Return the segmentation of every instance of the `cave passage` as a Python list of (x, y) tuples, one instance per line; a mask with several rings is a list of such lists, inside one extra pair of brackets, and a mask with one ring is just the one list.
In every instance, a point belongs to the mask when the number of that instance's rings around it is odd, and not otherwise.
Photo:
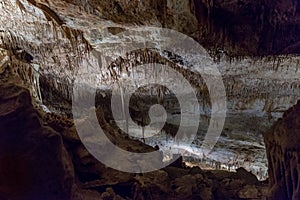
[(216, 1), (198, 0), (103, 0), (99, 1), (91, 0), (4, 0), (0, 4), (0, 200), (87, 200), (101, 199), (108, 200), (213, 199), (235, 199), (300, 200), (300, 195), (300, 100), (300, 4), (298, 0), (275, 1), (263, 0)]

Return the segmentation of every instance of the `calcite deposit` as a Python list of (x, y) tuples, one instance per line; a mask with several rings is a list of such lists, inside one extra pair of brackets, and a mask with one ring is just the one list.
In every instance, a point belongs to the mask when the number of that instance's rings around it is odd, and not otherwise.
[[(115, 0), (5, 0), (0, 3), (0, 199), (36, 200), (45, 199), (236, 199), (299, 199), (299, 169), (298, 104), (294, 106), (300, 98), (300, 33), (300, 3), (296, 0), (277, 1), (263, 0)], [(167, 161), (180, 154), (180, 159), (171, 165), (153, 172), (137, 174), (117, 171), (98, 161), (85, 147), (78, 134), (77, 123), (85, 130), (91, 129), (89, 117), (81, 118), (74, 114), (74, 97), (85, 99), (89, 88), (94, 92), (95, 104), (86, 111), (96, 111), (99, 123), (113, 144), (132, 152), (149, 152), (159, 150), (163, 151), (161, 159)], [(160, 85), (147, 85), (148, 79), (142, 80), (140, 85), (119, 85), (121, 79), (124, 83), (136, 83), (141, 65), (157, 63), (177, 71), (191, 84), (197, 97), (191, 106), (199, 116), (199, 128), (192, 144), (185, 142), (189, 139), (186, 133), (181, 139), (176, 136), (183, 114), (179, 101), (168, 88)], [(212, 114), (220, 112), (226, 119), (219, 136), (215, 138), (214, 148), (208, 153), (201, 148), (209, 127), (224, 123), (222, 119), (212, 120)], [(149, 110), (153, 104), (159, 104), (167, 110), (166, 122), (156, 135), (157, 123), (145, 131), (144, 127), (150, 124)], [(115, 86), (124, 104), (129, 103), (129, 114), (121, 106), (117, 117), (112, 114), (111, 97)], [(150, 71), (146, 74), (157, 79), (166, 79), (164, 67), (159, 73)], [(86, 141), (95, 143), (92, 130), (84, 132)], [(136, 91), (128, 103), (123, 99), (133, 87)], [(211, 85), (207, 84), (205, 76), (209, 70)], [(77, 90), (75, 86), (89, 85), (83, 91)], [(185, 45), (188, 41), (193, 41), (195, 45)], [(225, 91), (213, 90), (223, 86)], [(175, 86), (175, 79), (167, 83)], [(222, 83), (217, 81), (217, 75), (222, 78)], [(125, 129), (119, 128), (119, 124), (124, 124)], [(217, 100), (214, 104), (212, 94)], [(134, 123), (139, 124), (138, 130)], [(129, 124), (128, 117), (132, 118)]]

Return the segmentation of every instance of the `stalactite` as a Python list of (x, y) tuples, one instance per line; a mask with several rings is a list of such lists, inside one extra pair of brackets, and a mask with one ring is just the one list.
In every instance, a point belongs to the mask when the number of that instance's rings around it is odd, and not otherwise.
[(125, 106), (125, 98), (126, 92), (124, 86), (120, 84), (118, 84), (118, 88), (120, 92), (121, 104), (122, 114), (122, 118), (125, 122), (125, 127), (122, 128), (125, 128), (125, 132), (128, 133), (129, 133), (129, 123), (127, 114)]

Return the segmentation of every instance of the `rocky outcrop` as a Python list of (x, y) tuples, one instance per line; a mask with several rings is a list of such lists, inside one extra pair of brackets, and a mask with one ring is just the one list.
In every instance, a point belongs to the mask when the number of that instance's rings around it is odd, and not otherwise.
[(283, 118), (278, 120), (274, 125), (271, 130), (266, 133), (264, 137), (266, 148), (269, 166), (270, 195), (270, 199), (294, 199), (292, 200), (300, 199), (300, 167), (299, 163), (300, 159), (300, 132), (299, 134), (300, 126), (300, 118), (299, 114), (300, 110), (300, 103), (299, 100), (297, 104), (284, 113)]
[(0, 152), (0, 184), (0, 193), (9, 199), (67, 199), (71, 197), (74, 180), (74, 170), (60, 135), (50, 127), (44, 126), (39, 114), (32, 106), (30, 92), (26, 89), (13, 85), (1, 85), (0, 94), (0, 135), (1, 139)]
[(74, 199), (79, 200), (84, 198), (99, 199), (101, 194), (81, 189), (75, 184), (75, 178), (74, 169), (71, 158), (66, 149), (61, 134), (52, 128), (43, 121), (43, 114), (35, 109), (31, 101), (30, 93), (28, 89), (12, 84), (1, 84), (0, 87), (0, 195), (1, 199), (25, 200), (42, 199), (51, 200), (55, 199), (59, 200)]

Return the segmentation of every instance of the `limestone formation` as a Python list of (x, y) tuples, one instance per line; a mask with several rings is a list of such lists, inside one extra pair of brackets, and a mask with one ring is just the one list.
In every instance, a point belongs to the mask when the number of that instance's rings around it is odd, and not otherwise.
[[(300, 199), (299, 136), (299, 120), (300, 103), (293, 106), (300, 98), (300, 34), (300, 8), (298, 0), (275, 1), (265, 0), (226, 0), (222, 1), (206, 0), (6, 0), (0, 2), (0, 199), (33, 200), (137, 199), (267, 199)], [(136, 174), (126, 173), (112, 169), (97, 160), (82, 143), (82, 138), (95, 145), (95, 127), (91, 126), (91, 116), (79, 119), (71, 112), (74, 95), (85, 101), (86, 91), (95, 92), (95, 106), (85, 108), (98, 114), (94, 122), (100, 124), (111, 142), (124, 150), (139, 153), (160, 150), (161, 160), (171, 160), (175, 154), (181, 154), (180, 158), (171, 165), (153, 172)], [(141, 65), (157, 63), (171, 68), (181, 74), (193, 87), (198, 99), (190, 105), (199, 116), (199, 128), (192, 144), (186, 144), (185, 140), (190, 139), (188, 130), (181, 139), (176, 136), (181, 119), (182, 111), (178, 100), (167, 86), (150, 85), (146, 78), (138, 86), (136, 82)], [(208, 88), (200, 68), (210, 69), (215, 66), (220, 73), (226, 92), (227, 115), (223, 130), (213, 150), (207, 154), (200, 149), (210, 123), (212, 107), (211, 95), (218, 97), (223, 93), (216, 89), (217, 83), (215, 74), (209, 76), (213, 86)], [(152, 104), (161, 104), (168, 113), (167, 120), (162, 129), (151, 138), (136, 139), (139, 132), (135, 130), (131, 135), (127, 134), (131, 126), (124, 108), (127, 91), (132, 88), (137, 89), (129, 102), (129, 113), (136, 124), (143, 126), (150, 124), (149, 110)], [(167, 42), (171, 46), (183, 41), (164, 34), (166, 30), (177, 32), (196, 42), (200, 45), (185, 47), (184, 41), (174, 53), (164, 47), (161, 42)], [(124, 105), (119, 109), (123, 116), (115, 119), (110, 110), (113, 87), (117, 87)], [(165, 67), (158, 73), (153, 73), (154, 64), (146, 73), (157, 79), (165, 78), (166, 72)], [(79, 137), (74, 124), (75, 119), (85, 131), (84, 137)], [(124, 118), (126, 126), (126, 133), (116, 126)], [(156, 129), (155, 124), (149, 133), (142, 128), (142, 136), (150, 136)], [(81, 84), (85, 86), (84, 91), (77, 91), (75, 87)], [(225, 105), (217, 98), (217, 108)], [(195, 54), (184, 51), (196, 48)], [(112, 156), (106, 152), (99, 152), (103, 156)], [(212, 125), (217, 125), (219, 121), (213, 120)], [(117, 161), (122, 162), (126, 158), (120, 157)], [(124, 85), (119, 84), (118, 80), (124, 80)], [(159, 161), (152, 160), (147, 166)], [(127, 47), (141, 47), (132, 50)], [(274, 127), (268, 130), (275, 121)], [(173, 84), (171, 79), (167, 84)]]
[(0, 178), (1, 182), (0, 191), (1, 195), (8, 199), (66, 199), (71, 198), (73, 190), (74, 178), (74, 169), (70, 158), (64, 146), (61, 135), (48, 126), (44, 126), (39, 112), (34, 109), (31, 100), (30, 92), (26, 89), (12, 84), (1, 85), (0, 99), (1, 111), (0, 117), (1, 143), (0, 157), (1, 161), (0, 171), (1, 173)]
[[(192, 168), (177, 164), (155, 172), (135, 175), (117, 171), (106, 167), (91, 156), (81, 143), (70, 119), (53, 114), (47, 114), (33, 108), (29, 91), (22, 87), (13, 84), (1, 85), (0, 99), (1, 115), (0, 113), (1, 143), (0, 160), (1, 158), (0, 178), (1, 182), (0, 191), (2, 199), (59, 199), (63, 200), (70, 199), (74, 200), (93, 199), (161, 199), (162, 197), (174, 199), (214, 199), (219, 197), (215, 195), (229, 195), (219, 188), (219, 184), (223, 184), (224, 178), (218, 174), (208, 175), (198, 168)], [(116, 143), (125, 148), (136, 151), (144, 151), (152, 148), (127, 138), (107, 124), (106, 129)], [(247, 179), (239, 186), (227, 185), (232, 189), (231, 194), (243, 197), (248, 194), (245, 188), (251, 188), (257, 191), (259, 196), (264, 187), (258, 182), (252, 182)], [(227, 179), (238, 180), (240, 172), (227, 175)], [(105, 119), (99, 114), (100, 119)]]
[(291, 199), (295, 200), (300, 198), (300, 194), (299, 193), (300, 189), (299, 174), (300, 173), (299, 162), (300, 157), (299, 150), (299, 144), (300, 140), (299, 129), (300, 126), (299, 121), (300, 101), (294, 106), (284, 113), (283, 118), (278, 120), (270, 130), (264, 135), (269, 165), (270, 199)]

